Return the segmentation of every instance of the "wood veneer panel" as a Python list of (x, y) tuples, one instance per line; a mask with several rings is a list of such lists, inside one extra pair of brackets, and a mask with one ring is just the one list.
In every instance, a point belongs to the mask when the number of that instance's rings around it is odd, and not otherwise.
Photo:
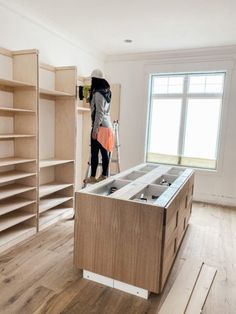
[(161, 253), (162, 241), (163, 221), (164, 209), (156, 206), (148, 205), (140, 203), (125, 201), (117, 199), (114, 210), (116, 221), (115, 226), (117, 233), (114, 266), (114, 278), (123, 282), (143, 288), (153, 292), (159, 293), (160, 268), (161, 264)]
[(75, 243), (75, 263), (78, 268), (94, 272), (112, 278), (114, 274), (114, 267), (115, 249), (118, 229), (116, 221), (116, 210), (115, 205), (116, 201), (108, 198), (92, 195), (77, 193), (76, 196), (76, 219), (75, 236), (77, 240)]

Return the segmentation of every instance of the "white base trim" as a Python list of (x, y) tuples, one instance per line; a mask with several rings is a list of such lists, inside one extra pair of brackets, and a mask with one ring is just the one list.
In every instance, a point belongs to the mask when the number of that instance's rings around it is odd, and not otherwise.
[(135, 295), (144, 299), (148, 299), (150, 293), (148, 290), (141, 288), (122, 282), (113, 279), (108, 277), (104, 276), (85, 270), (83, 270), (83, 278), (102, 284), (112, 288), (114, 288), (130, 294)]
[(83, 270), (83, 278), (99, 283), (107, 286), (113, 288), (114, 286), (113, 280), (114, 282), (114, 280), (108, 277), (103, 276), (89, 271)]
[(196, 193), (196, 195), (194, 195), (194, 197), (193, 201), (199, 202), (208, 203), (214, 204), (222, 206), (236, 207), (236, 198), (232, 196), (215, 195), (211, 195), (202, 193)]

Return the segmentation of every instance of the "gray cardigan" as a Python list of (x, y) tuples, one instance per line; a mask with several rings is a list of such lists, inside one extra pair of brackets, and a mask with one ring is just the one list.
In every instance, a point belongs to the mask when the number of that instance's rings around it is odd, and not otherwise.
[(98, 92), (95, 92), (92, 98), (91, 103), (91, 116), (92, 118), (95, 113), (95, 117), (93, 125), (93, 132), (98, 133), (98, 130), (99, 126), (107, 127), (108, 128), (112, 128), (112, 124), (111, 122), (109, 113), (110, 109), (110, 103), (107, 102), (102, 94)]

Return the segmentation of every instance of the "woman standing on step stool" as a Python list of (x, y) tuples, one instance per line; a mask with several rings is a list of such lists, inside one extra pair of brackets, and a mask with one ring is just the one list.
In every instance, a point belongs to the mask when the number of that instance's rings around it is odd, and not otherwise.
[[(113, 131), (109, 113), (110, 112), (111, 94), (110, 86), (108, 82), (103, 78), (103, 74), (101, 70), (97, 69), (92, 71), (91, 76), (92, 81), (90, 95), (91, 119), (92, 120), (91, 141), (91, 175), (89, 178), (85, 179), (85, 183), (95, 183), (103, 180), (107, 178), (109, 165), (110, 154), (113, 148), (114, 139), (113, 138)], [(96, 180), (96, 174), (98, 165), (99, 157), (99, 151), (101, 152), (102, 158), (102, 173)]]

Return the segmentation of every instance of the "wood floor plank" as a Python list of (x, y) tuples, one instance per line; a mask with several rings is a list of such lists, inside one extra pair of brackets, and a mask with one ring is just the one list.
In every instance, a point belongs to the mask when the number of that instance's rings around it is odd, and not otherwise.
[(33, 285), (41, 279), (46, 272), (50, 271), (53, 267), (53, 263), (58, 258), (58, 254), (54, 253), (48, 254), (48, 251), (40, 251), (36, 254), (30, 259), (26, 262), (18, 267), (13, 271), (9, 274), (5, 275), (3, 274), (5, 278), (0, 284), (1, 297), (0, 300), (0, 312), (6, 310), (10, 303), (11, 305), (20, 299), (27, 289), (31, 289)]
[(5, 252), (0, 255), (0, 273), (6, 273), (4, 274), (10, 273), (25, 262), (27, 261), (39, 251), (45, 250), (49, 250), (53, 247), (58, 247), (67, 239), (68, 235), (71, 239), (73, 236), (71, 225), (69, 228), (65, 228), (63, 223), (62, 225), (58, 225), (54, 227), (38, 234), (35, 237), (21, 245), (18, 245), (11, 249)]
[(55, 314), (62, 313), (63, 311), (73, 299), (73, 298), (81, 292), (89, 283), (88, 281), (81, 278), (80, 279), (73, 283), (63, 291), (62, 292), (55, 295), (42, 305), (35, 311), (31, 314)]
[(65, 252), (67, 253), (63, 255), (62, 254), (58, 255), (58, 257), (60, 261), (60, 263), (56, 263), (53, 268), (50, 269), (50, 272), (45, 273), (39, 281), (40, 284), (58, 293), (59, 293), (67, 288), (69, 284), (70, 284), (78, 280), (82, 277), (82, 273), (80, 272), (76, 269), (72, 267), (73, 263), (73, 251), (69, 252)]
[[(189, 226), (162, 295), (151, 294), (150, 298), (146, 300), (90, 282), (81, 278), (81, 273), (74, 269), (72, 256), (73, 246), (73, 221), (67, 220), (50, 227), (37, 235), (32, 239), (5, 252), (0, 255), (0, 313), (13, 314), (31, 314), (35, 313), (40, 314), (50, 313), (55, 314), (63, 313), (68, 314), (96, 313), (103, 314), (157, 314), (159, 309), (177, 278), (186, 260), (199, 258), (209, 265), (214, 265), (217, 269), (217, 275), (211, 288), (203, 309), (202, 314), (236, 314), (236, 239), (235, 235), (236, 225), (236, 209), (196, 203), (193, 206), (193, 212)], [(36, 294), (35, 299), (31, 300), (32, 294)]]
[(178, 276), (171, 289), (160, 310), (158, 314), (168, 314), (172, 313), (179, 314), (183, 314), (185, 310), (192, 292), (203, 264), (202, 260), (194, 260), (188, 259), (184, 264)]
[(210, 289), (213, 281), (215, 277), (217, 270), (216, 268), (209, 266), (204, 264), (201, 270), (199, 277), (195, 286), (188, 305), (186, 309), (185, 314), (200, 314), (202, 310), (204, 305)]
[(40, 305), (44, 303), (54, 295), (55, 295), (55, 292), (43, 286), (37, 286), (37, 284), (33, 286), (32, 285), (31, 289), (28, 289), (22, 293), (20, 297), (16, 300), (14, 298), (10, 299), (6, 305), (6, 307), (1, 310), (1, 314), (18, 313), (30, 314), (34, 312)]

